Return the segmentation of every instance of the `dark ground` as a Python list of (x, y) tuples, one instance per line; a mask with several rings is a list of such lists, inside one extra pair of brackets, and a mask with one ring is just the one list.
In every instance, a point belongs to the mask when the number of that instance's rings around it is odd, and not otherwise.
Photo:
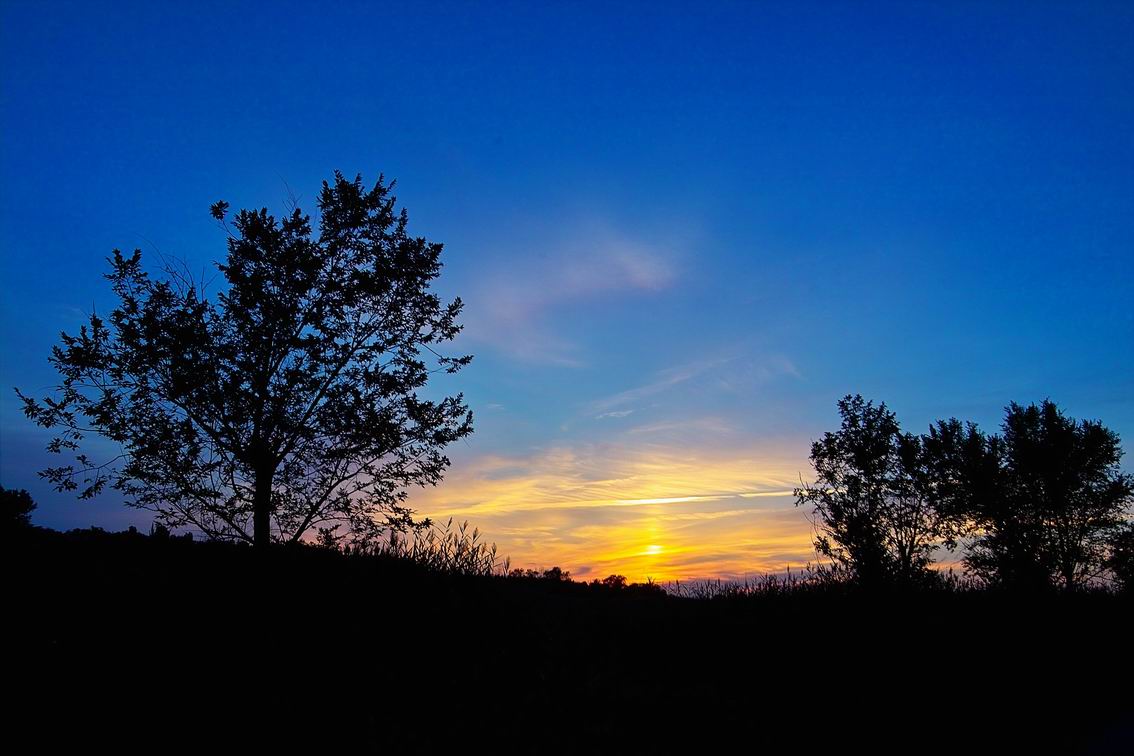
[(634, 589), (619, 590), (533, 578), (481, 578), (430, 574), (406, 562), (348, 557), (307, 547), (256, 555), (248, 548), (87, 531), (64, 534), (36, 529), (4, 547), (6, 716), (9, 742), (34, 744), (37, 752), (74, 746), (159, 751), (166, 749), (341, 752), (802, 753), (1134, 753), (1134, 661), (1130, 598), (1101, 594), (1018, 597), (986, 592), (869, 596), (830, 591), (716, 600), (681, 599)]

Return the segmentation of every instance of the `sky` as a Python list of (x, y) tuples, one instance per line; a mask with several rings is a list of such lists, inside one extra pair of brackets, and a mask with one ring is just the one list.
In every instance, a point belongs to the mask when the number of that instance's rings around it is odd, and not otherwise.
[(311, 211), (319, 185), (334, 172), (394, 178), (413, 233), (445, 244), (437, 290), (467, 302), (456, 350), (474, 354), (473, 364), (436, 388), (466, 393), (476, 432), (449, 450), (452, 466), (439, 487), (413, 491), (409, 503), (423, 515), (471, 523), (518, 567), (560, 567), (586, 579), (618, 573), (636, 581), (753, 576), (814, 562), (808, 513), (794, 506), (791, 489), (810, 476), (809, 443), (839, 425), (835, 401), (850, 392), (888, 403), (908, 431), (954, 415), (995, 431), (1007, 403), (1052, 399), (1073, 417), (1103, 420), (1131, 450), (1134, 428), (1134, 6), (1128, 3), (549, 2), (545, 3), (35, 3), (4, 0), (0, 19), (0, 484), (33, 492), (36, 524), (58, 528), (148, 526), (149, 518), (109, 494), (88, 502), (54, 491), (35, 474), (56, 460), (43, 449), (47, 435), (24, 418), (12, 387), (42, 395), (58, 382), (47, 358), (61, 331), (75, 331), (92, 309), (110, 310), (106, 257), (115, 248), (178, 256), (200, 269), (223, 257), (225, 238), (207, 211), (215, 200), (283, 212), (290, 195)]

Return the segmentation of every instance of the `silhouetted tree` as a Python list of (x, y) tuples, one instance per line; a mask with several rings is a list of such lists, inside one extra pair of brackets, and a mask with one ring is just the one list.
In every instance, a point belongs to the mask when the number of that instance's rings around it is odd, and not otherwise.
[(569, 571), (565, 571), (556, 565), (551, 568), (546, 570), (542, 574), (542, 578), (552, 581), (558, 582), (571, 580)]
[(847, 396), (837, 403), (842, 420), (839, 432), (825, 433), (822, 439), (813, 443), (810, 457), (817, 477), (813, 484), (804, 484), (795, 491), (796, 505), (810, 505), (818, 532), (815, 542), (817, 553), (831, 560), (835, 569), (862, 585), (875, 586), (888, 583), (915, 584), (931, 578), (928, 569), (932, 550), (940, 543), (952, 540), (948, 521), (941, 517), (928, 496), (929, 479), (920, 438), (902, 433), (897, 419), (884, 403), (876, 406), (859, 395)]
[(31, 512), (36, 509), (36, 505), (29, 492), (22, 489), (8, 489), (0, 486), (0, 527), (6, 535), (31, 526)]
[(1111, 571), (1118, 586), (1128, 592), (1134, 592), (1134, 523), (1127, 523), (1113, 533), (1110, 543), (1110, 552), (1107, 559), (1107, 566)]
[(1118, 471), (1122, 452), (1118, 435), (1095, 421), (1077, 421), (1064, 415), (1053, 402), (1045, 400), (1041, 405), (1022, 406), (1013, 402), (1007, 407), (1001, 435), (984, 435), (976, 426), (953, 420), (938, 422), (924, 440), (938, 482), (939, 508), (947, 515), (965, 523), (973, 537), (964, 562), (969, 569), (993, 583), (1013, 587), (1045, 587), (1056, 581), (1069, 591), (1101, 573), (1105, 566), (1109, 539), (1122, 522), (1133, 491), (1130, 478)]
[(102, 464), (77, 453), (75, 463), (43, 471), (57, 487), (92, 497), (108, 484), (128, 495), (128, 504), (155, 512), (170, 527), (193, 525), (212, 537), (253, 542), (294, 541), (313, 528), (346, 529), (354, 539), (372, 539), (388, 529), (417, 526), (404, 504), (407, 486), (436, 484), (448, 464), (442, 448), (471, 432), (471, 415), (460, 394), (433, 402), (417, 396), (433, 371), (457, 372), (472, 358), (442, 356), (434, 348), (459, 333), (460, 299), (445, 304), (429, 288), (440, 271), (441, 245), (408, 235), (406, 211), (396, 212), (392, 187), (381, 179), (370, 189), (337, 173), (319, 194), (319, 233), (297, 207), (279, 221), (265, 210), (239, 212), (228, 227), (226, 202), (215, 203), (211, 212), (229, 233), (227, 261), (217, 266), (227, 284), (212, 300), (188, 271), (166, 264), (162, 281), (152, 279), (142, 268), (140, 250), (127, 257), (115, 249), (108, 278), (119, 301), (107, 320), (94, 313), (76, 336), (64, 334), (50, 359), (63, 378), (55, 396), (37, 400), (20, 394), (27, 417), (60, 433), (49, 445), (51, 452), (74, 451), (89, 429), (118, 443), (122, 455)]

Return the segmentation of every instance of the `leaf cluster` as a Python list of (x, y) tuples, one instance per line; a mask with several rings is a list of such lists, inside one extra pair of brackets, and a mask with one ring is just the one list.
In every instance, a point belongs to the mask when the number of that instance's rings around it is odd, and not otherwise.
[[(77, 334), (63, 334), (50, 359), (62, 378), (54, 395), (38, 399), (20, 394), (27, 417), (56, 433), (48, 450), (74, 454), (74, 461), (42, 472), (58, 488), (91, 498), (108, 486), (125, 494), (128, 504), (155, 512), (163, 525), (193, 527), (212, 537), (250, 541), (296, 541), (312, 529), (343, 530), (353, 539), (367, 540), (414, 523), (405, 501), (408, 486), (437, 484), (449, 462), (442, 449), (471, 432), (472, 415), (460, 394), (432, 400), (420, 395), (432, 373), (457, 373), (472, 357), (437, 351), (460, 332), (461, 299), (444, 302), (430, 289), (441, 270), (441, 245), (409, 234), (407, 215), (382, 177), (371, 189), (337, 172), (318, 194), (318, 227), (297, 207), (279, 219), (265, 209), (241, 211), (228, 220), (228, 202), (214, 203), (211, 212), (228, 234), (226, 259), (216, 265), (224, 284), (215, 296), (183, 266), (166, 263), (156, 279), (143, 268), (140, 250), (126, 255), (115, 249), (107, 276), (118, 303), (105, 319), (94, 313)], [(114, 458), (96, 462), (78, 449), (87, 434), (103, 435), (121, 450)]]

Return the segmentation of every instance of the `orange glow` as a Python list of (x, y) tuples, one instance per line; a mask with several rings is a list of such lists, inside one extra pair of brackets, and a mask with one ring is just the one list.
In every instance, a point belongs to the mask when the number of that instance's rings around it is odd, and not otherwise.
[(475, 524), (516, 567), (547, 568), (557, 565), (579, 579), (592, 579), (620, 573), (632, 582), (684, 580), (709, 577), (740, 578), (800, 567), (814, 559), (811, 527), (803, 511), (795, 508), (792, 493), (808, 463), (759, 449), (728, 453), (603, 445), (550, 448), (527, 457), (482, 456), (457, 460), (441, 486), (415, 493), (410, 503), (419, 513), (439, 520), (451, 517)]

